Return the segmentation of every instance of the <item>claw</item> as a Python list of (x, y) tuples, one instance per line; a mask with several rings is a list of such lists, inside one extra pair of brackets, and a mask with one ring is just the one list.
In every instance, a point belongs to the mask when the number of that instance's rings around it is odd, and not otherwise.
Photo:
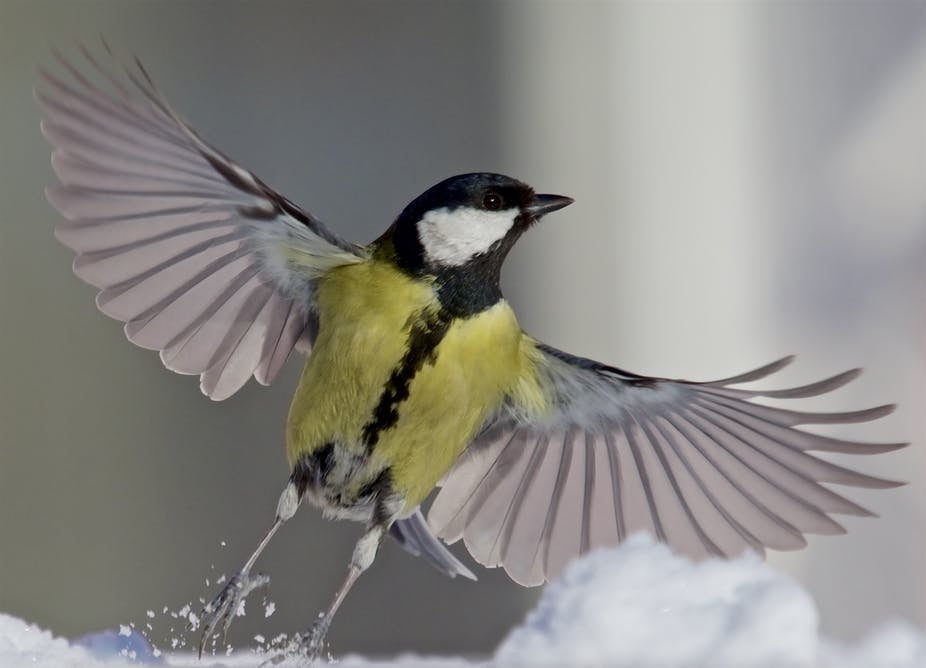
[(201, 615), (204, 627), (198, 648), (198, 656), (201, 658), (205, 645), (209, 639), (215, 635), (217, 627), (221, 624), (222, 628), (222, 643), (226, 642), (227, 633), (234, 618), (245, 599), (253, 590), (267, 585), (270, 581), (269, 577), (263, 574), (251, 576), (245, 572), (241, 572), (232, 577), (225, 586), (214, 599), (204, 606)]
[(262, 667), (270, 665), (277, 665), (293, 657), (300, 657), (306, 660), (307, 665), (311, 665), (321, 657), (326, 646), (325, 639), (330, 623), (330, 618), (322, 613), (307, 633), (296, 634), (287, 645), (285, 649), (261, 664)]

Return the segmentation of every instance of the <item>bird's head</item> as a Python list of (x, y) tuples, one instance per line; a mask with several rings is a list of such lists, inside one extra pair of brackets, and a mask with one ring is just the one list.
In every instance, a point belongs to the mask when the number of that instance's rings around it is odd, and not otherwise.
[(543, 215), (562, 208), (573, 202), (571, 198), (555, 195), (537, 195), (529, 185), (512, 178), (494, 173), (471, 173), (451, 177), (433, 186), (407, 205), (395, 222), (391, 231), (398, 264), (416, 275), (440, 275), (447, 272), (454, 273), (464, 270), (484, 274), (485, 279), (497, 278), (503, 260), (520, 235)]

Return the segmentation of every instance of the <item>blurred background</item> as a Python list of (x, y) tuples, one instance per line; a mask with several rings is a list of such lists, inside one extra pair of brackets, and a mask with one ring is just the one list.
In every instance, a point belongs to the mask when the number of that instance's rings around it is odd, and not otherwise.
[[(122, 54), (140, 56), (174, 104), (204, 136), (352, 240), (367, 241), (378, 235), (410, 198), (447, 175), (479, 169), (509, 173), (547, 191), (575, 196), (577, 203), (538, 226), (511, 254), (503, 286), (529, 332), (559, 347), (645, 374), (700, 379), (725, 377), (795, 351), (801, 357), (780, 378), (782, 386), (809, 381), (859, 365), (868, 371), (859, 381), (806, 407), (845, 409), (896, 401), (902, 406), (892, 417), (841, 432), (863, 439), (914, 442), (905, 452), (850, 462), (866, 472), (912, 482), (903, 489), (850, 495), (882, 516), (879, 520), (846, 519), (846, 537), (812, 538), (808, 550), (769, 558), (814, 594), (826, 633), (848, 638), (890, 617), (926, 623), (926, 89), (926, 2), (273, 2), (83, 2), (2, 0), (0, 15), (0, 609), (69, 636), (133, 621), (143, 628), (147, 610), (157, 610), (155, 641), (167, 631), (159, 611), (213, 595), (218, 574), (234, 572), (266, 526), (288, 472), (283, 458), (283, 423), (301, 364), (295, 358), (271, 389), (251, 383), (225, 403), (202, 398), (195, 379), (166, 372), (155, 354), (128, 345), (118, 324), (95, 312), (92, 289), (70, 275), (70, 254), (52, 238), (57, 216), (41, 192), (53, 178), (32, 95), (36, 63), (51, 65), (53, 44), (70, 54), (102, 35)], [(347, 601), (330, 635), (335, 652), (486, 653), (520, 619), (538, 594), (513, 585), (502, 572), (476, 569), (481, 581), (450, 581), (390, 543)], [(324, 521), (308, 506), (275, 539), (259, 566), (271, 575), (276, 614), (265, 620), (256, 598), (232, 632), (232, 643), (304, 629), (337, 586), (360, 527)]]

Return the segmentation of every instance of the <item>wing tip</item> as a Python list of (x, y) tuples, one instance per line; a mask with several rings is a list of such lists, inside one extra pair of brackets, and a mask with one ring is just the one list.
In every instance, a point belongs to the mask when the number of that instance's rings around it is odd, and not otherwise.
[(895, 402), (874, 407), (860, 412), (865, 415), (870, 416), (864, 421), (879, 419), (888, 415), (892, 414), (897, 410), (898, 406)]
[(701, 383), (708, 386), (725, 387), (725, 386), (751, 382), (765, 378), (777, 372), (793, 363), (796, 359), (796, 355), (790, 354), (765, 365), (737, 375), (717, 380)]
[(851, 479), (836, 480), (838, 479), (819, 481), (828, 484), (832, 484), (865, 489), (895, 489), (907, 485), (909, 481), (904, 481), (896, 480), (869, 475), (848, 469), (843, 469), (844, 473), (851, 474)]
[(771, 398), (800, 399), (824, 395), (835, 391), (856, 380), (862, 373), (862, 368), (853, 368), (824, 379), (801, 386), (787, 389), (756, 393)]
[(789, 354), (772, 363), (773, 365), (777, 365), (778, 368), (783, 368), (788, 365), (792, 363), (796, 360), (797, 356), (796, 354)]
[(847, 378), (846, 383), (850, 382), (856, 379), (861, 376), (864, 372), (864, 367), (855, 367), (844, 372), (837, 377)]
[(895, 412), (898, 407), (896, 403), (890, 403), (856, 411), (851, 411), (838, 414), (840, 418), (839, 422), (848, 423), (856, 423), (867, 422), (877, 420), (890, 415)]
[(882, 478), (875, 478), (879, 482), (878, 486), (872, 488), (881, 489), (894, 489), (899, 488), (905, 486), (910, 483), (907, 481), (897, 480)]
[(911, 445), (911, 442), (894, 442), (892, 443), (868, 443), (862, 444), (866, 447), (850, 454), (870, 455), (883, 454), (899, 451)]

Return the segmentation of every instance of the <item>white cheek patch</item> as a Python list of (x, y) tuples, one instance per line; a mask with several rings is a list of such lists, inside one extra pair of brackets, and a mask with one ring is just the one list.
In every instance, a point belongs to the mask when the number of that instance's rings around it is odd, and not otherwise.
[(419, 237), (428, 261), (451, 266), (460, 266), (466, 264), (472, 257), (485, 252), (494, 244), (505, 237), (512, 227), (519, 212), (517, 207), (496, 212), (486, 211), (470, 207), (461, 207), (451, 210), (444, 208), (429, 211), (417, 224)]

